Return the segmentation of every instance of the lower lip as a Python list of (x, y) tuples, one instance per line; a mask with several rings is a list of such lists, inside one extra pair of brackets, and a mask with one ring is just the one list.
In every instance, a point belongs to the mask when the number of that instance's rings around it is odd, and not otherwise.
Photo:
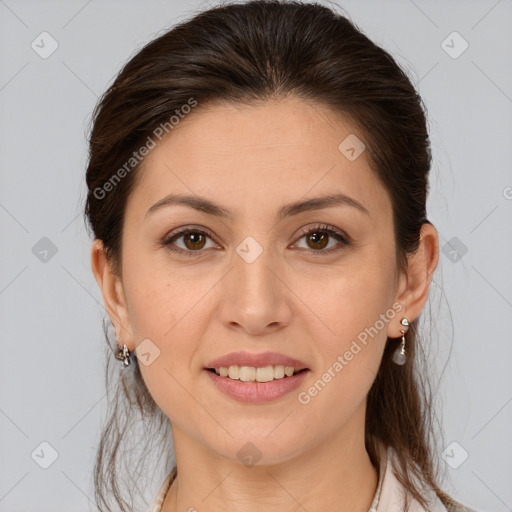
[(290, 377), (286, 376), (284, 378), (262, 383), (254, 381), (248, 382), (222, 377), (208, 370), (204, 370), (219, 390), (237, 401), (247, 403), (263, 403), (275, 400), (287, 394), (297, 388), (301, 383), (309, 370), (302, 371)]

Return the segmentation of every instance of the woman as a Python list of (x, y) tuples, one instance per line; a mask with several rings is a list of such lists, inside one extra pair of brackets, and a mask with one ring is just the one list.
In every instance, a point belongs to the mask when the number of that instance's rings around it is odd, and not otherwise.
[[(426, 219), (426, 203), (431, 156), (424, 110), (416, 90), (391, 56), (361, 33), (349, 20), (323, 6), (292, 2), (257, 1), (211, 9), (159, 36), (130, 60), (97, 106), (91, 135), (86, 212), (94, 237), (90, 261), (115, 333), (116, 357), (121, 368), (110, 416), (101, 440), (94, 474), (98, 509), (108, 511), (110, 494), (122, 511), (139, 510), (125, 499), (122, 482), (141, 482), (119, 465), (131, 452), (122, 447), (138, 412), (145, 431), (157, 426), (167, 474), (152, 508), (152, 512), (237, 510), (252, 511), (423, 511), (468, 510), (443, 492), (436, 472), (433, 415), (430, 398), (419, 372), (417, 325), (439, 257), (437, 229)], [(145, 446), (136, 462), (144, 461)]]

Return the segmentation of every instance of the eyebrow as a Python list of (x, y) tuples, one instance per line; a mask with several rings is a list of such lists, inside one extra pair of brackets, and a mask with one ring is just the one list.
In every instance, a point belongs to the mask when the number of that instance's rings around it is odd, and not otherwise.
[[(313, 198), (303, 201), (294, 202), (283, 206), (278, 212), (277, 217), (279, 221), (287, 217), (294, 216), (304, 212), (314, 211), (335, 206), (350, 206), (369, 216), (369, 211), (358, 201), (342, 193), (337, 193)], [(202, 197), (176, 194), (170, 194), (157, 202), (149, 208), (145, 217), (162, 208), (177, 205), (187, 206), (203, 213), (221, 218), (232, 219), (233, 215), (230, 211), (210, 200)]]

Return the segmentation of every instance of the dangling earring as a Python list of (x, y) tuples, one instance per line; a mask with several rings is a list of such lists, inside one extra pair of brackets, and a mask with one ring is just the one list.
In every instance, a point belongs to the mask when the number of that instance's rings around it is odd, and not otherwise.
[[(401, 366), (405, 364), (406, 360), (405, 341), (405, 331), (401, 328), (402, 337), (402, 341), (401, 346), (396, 349), (393, 355), (392, 359), (394, 363)], [(401, 324), (405, 326), (410, 326), (408, 319), (404, 317), (401, 320)]]
[(122, 368), (124, 369), (125, 367), (130, 365), (131, 361), (130, 356), (130, 352), (125, 343), (122, 348), (119, 344), (118, 347), (118, 351), (115, 355), (116, 358), (121, 360), (122, 362)]

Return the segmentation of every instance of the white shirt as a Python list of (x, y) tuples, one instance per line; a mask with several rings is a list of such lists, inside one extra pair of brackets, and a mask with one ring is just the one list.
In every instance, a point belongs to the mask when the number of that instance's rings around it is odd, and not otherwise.
[[(377, 489), (372, 503), (368, 512), (401, 512), (404, 507), (404, 502), (405, 490), (401, 483), (397, 480), (390, 461), (393, 455), (393, 450), (389, 447), (388, 450), (381, 449), (381, 458), (379, 476)], [(430, 501), (427, 510), (416, 501), (411, 497), (409, 501), (410, 505), (409, 512), (449, 512), (433, 491), (425, 497)], [(148, 512), (161, 512), (161, 508), (168, 490), (172, 482), (173, 474), (172, 471), (163, 482), (155, 500)], [(463, 506), (459, 512), (478, 512), (473, 509)]]

